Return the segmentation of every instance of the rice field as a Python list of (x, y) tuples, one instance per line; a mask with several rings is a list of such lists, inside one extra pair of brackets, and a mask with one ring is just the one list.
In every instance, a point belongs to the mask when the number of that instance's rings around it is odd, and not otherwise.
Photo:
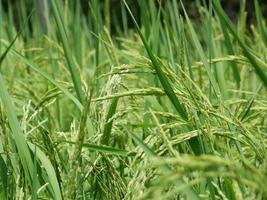
[(236, 23), (229, 19), (219, 0), (199, 1), (194, 2), (199, 19), (193, 18), (183, 1), (169, 0), (164, 1), (148, 0), (138, 0), (135, 7), (126, 0), (119, 0), (118, 14), (111, 8), (111, 0), (100, 1), (96, 0), (88, 1), (90, 10), (85, 16), (78, 1), (51, 1), (42, 12), (41, 18), (35, 2), (30, 8), (20, 3), (18, 18), (10, 6), (6, 11), (0, 2), (0, 199), (32, 200), (41, 199), (67, 200), (78, 199), (115, 200), (128, 199), (139, 200), (185, 199), (189, 200), (220, 199), (228, 200), (267, 199), (267, 35), (266, 20), (261, 9), (263, 3), (254, 0), (255, 23), (247, 24), (246, 1), (240, 0), (240, 10)]

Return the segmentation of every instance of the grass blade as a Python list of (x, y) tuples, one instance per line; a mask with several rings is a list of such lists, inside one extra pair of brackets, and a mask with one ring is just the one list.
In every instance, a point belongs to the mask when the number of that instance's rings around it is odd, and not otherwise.
[(33, 9), (30, 14), (27, 18), (27, 19), (24, 23), (22, 27), (22, 29), (20, 29), (20, 30), (16, 35), (7, 48), (1, 56), (0, 59), (0, 68), (1, 70), (1, 65), (7, 54), (10, 50), (16, 41), (17, 39), (22, 33), (24, 29), (27, 24), (27, 23), (30, 19), (33, 13)]
[(257, 23), (261, 38), (262, 38), (262, 40), (267, 47), (267, 35), (266, 26), (264, 25), (264, 21), (265, 21), (263, 16), (262, 13), (259, 3), (259, 1), (258, 0), (254, 0), (254, 4), (255, 8), (256, 16)]
[[(119, 149), (104, 145), (99, 145), (88, 143), (83, 143), (82, 146), (87, 149), (91, 151), (99, 152), (108, 154), (118, 156), (128, 156), (129, 152), (125, 150)], [(71, 144), (75, 144), (75, 142), (70, 141), (66, 141), (66, 142)]]
[(41, 149), (35, 145), (29, 142), (28, 143), (28, 144), (30, 148), (33, 152), (36, 152), (36, 159), (38, 159), (40, 161), (41, 165), (45, 170), (47, 174), (48, 178), (49, 186), (53, 192), (54, 198), (54, 199), (59, 200), (63, 199), (62, 198), (61, 192), (60, 190), (59, 183), (57, 179), (56, 173), (53, 166), (48, 158), (42, 150), (41, 152)]
[(163, 88), (166, 93), (166, 94), (175, 108), (176, 110), (184, 120), (187, 120), (188, 118), (185, 109), (178, 99), (174, 92), (172, 87), (168, 79), (163, 72), (159, 63), (155, 56), (153, 54), (145, 38), (141, 32), (139, 26), (125, 0), (124, 1), (124, 3), (135, 25), (137, 31), (142, 41), (147, 52), (152, 63), (152, 65), (156, 71), (158, 77)]
[[(17, 117), (14, 107), (13, 102), (8, 92), (1, 72), (0, 73), (0, 98), (6, 110), (9, 125), (13, 134), (14, 140), (16, 145), (20, 160), (26, 175), (27, 180), (31, 183), (33, 178), (34, 166), (33, 161), (31, 157), (30, 151), (27, 144), (18, 120)], [(0, 68), (3, 61), (8, 53), (11, 49), (19, 35), (20, 34), (22, 33), (22, 29), (16, 36), (1, 56), (0, 59)], [(39, 182), (35, 184), (39, 185)]]
[(16, 144), (18, 151), (19, 156), (24, 170), (27, 176), (28, 181), (32, 182), (31, 181), (33, 177), (33, 173), (34, 167), (32, 159), (30, 155), (30, 152), (28, 147), (22, 130), (19, 124), (19, 122), (16, 115), (14, 107), (13, 102), (7, 91), (4, 80), (1, 73), (0, 74), (0, 98), (6, 110), (7, 114), (8, 121), (13, 134), (14, 140)]
[(114, 97), (116, 98), (113, 98), (107, 115), (106, 118), (106, 122), (104, 128), (102, 140), (102, 144), (108, 145), (109, 143), (109, 141), (111, 133), (113, 121), (112, 117), (113, 117), (116, 111), (117, 106), (119, 99), (119, 97)]
[(70, 45), (68, 43), (68, 39), (65, 27), (61, 16), (59, 7), (58, 5), (59, 1), (52, 1), (51, 3), (52, 9), (54, 14), (58, 29), (59, 29), (60, 36), (63, 46), (64, 51), (68, 66), (69, 70), (71, 74), (72, 79), (77, 96), (80, 102), (83, 102), (84, 98), (83, 97), (83, 92), (82, 90), (80, 77), (78, 73), (78, 71), (73, 59)]
[(191, 22), (183, 5), (182, 3), (182, 7), (184, 11), (186, 19), (189, 29), (190, 32), (193, 40), (193, 43), (200, 56), (201, 60), (203, 63), (206, 71), (208, 75), (208, 77), (213, 88), (216, 95), (217, 94), (218, 96), (219, 92), (219, 88), (217, 83), (215, 79), (213, 74), (212, 73), (208, 62), (203, 49), (197, 36), (197, 33), (195, 31)]
[[(224, 39), (225, 45), (229, 55), (235, 55), (234, 48), (233, 50), (233, 45), (231, 41), (230, 36), (228, 32), (228, 31), (225, 26), (226, 26), (224, 21), (221, 20), (221, 17), (220, 19), (223, 33), (224, 35)], [(237, 88), (241, 87), (240, 86), (240, 82), (241, 78), (240, 77), (240, 73), (238, 69), (237, 64), (234, 62), (230, 62), (233, 73), (234, 78), (236, 82)]]
[(75, 105), (81, 110), (82, 110), (82, 106), (83, 107), (79, 100), (75, 97), (67, 90), (59, 84), (51, 77), (47, 74), (41, 70), (40, 69), (38, 66), (33, 63), (28, 59), (15, 50), (13, 49), (12, 48), (11, 52), (25, 63), (26, 65), (39, 74), (47, 80), (58, 88), (71, 100), (72, 100)]
[(254, 68), (256, 73), (264, 84), (265, 86), (266, 88), (267, 86), (267, 77), (265, 73), (261, 68), (261, 67), (257, 62), (253, 54), (249, 48), (239, 36), (236, 31), (232, 23), (228, 17), (227, 17), (222, 8), (219, 1), (217, 0), (212, 0), (213, 2), (214, 8), (220, 19), (223, 20), (228, 29), (239, 44), (242, 49), (244, 54), (250, 62), (251, 64)]

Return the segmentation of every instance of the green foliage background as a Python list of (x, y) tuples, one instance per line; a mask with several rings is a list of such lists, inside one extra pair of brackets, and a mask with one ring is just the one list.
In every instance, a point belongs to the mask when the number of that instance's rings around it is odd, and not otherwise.
[(245, 11), (248, 4), (252, 2), (240, 1), (240, 9), (234, 24), (228, 17), (219, 0), (195, 1), (194, 5), (197, 18), (189, 14), (190, 9), (179, 1), (173, 0), (165, 1), (161, 4), (154, 0), (140, 1), (133, 5), (130, 1), (120, 1), (116, 13), (112, 12), (110, 1), (91, 0), (87, 16), (78, 1), (51, 1), (50, 8), (43, 13), (44, 21), (40, 20), (40, 14), (34, 5), (20, 4), (18, 14), (12, 9), (0, 7), (0, 199), (263, 199), (267, 198), (266, 179), (267, 94), (266, 90), (267, 84), (267, 40), (266, 19), (261, 9), (263, 5), (257, 0), (252, 1), (256, 20), (251, 24)]

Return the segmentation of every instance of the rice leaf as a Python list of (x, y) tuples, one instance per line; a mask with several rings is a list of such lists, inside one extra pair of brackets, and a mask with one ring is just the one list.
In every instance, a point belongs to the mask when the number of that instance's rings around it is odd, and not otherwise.
[(62, 42), (66, 60), (67, 60), (68, 68), (70, 72), (75, 90), (78, 98), (81, 103), (83, 102), (83, 93), (81, 85), (81, 80), (76, 66), (73, 60), (71, 49), (70, 44), (69, 46), (68, 39), (66, 29), (63, 22), (59, 7), (59, 1), (52, 1), (51, 4), (52, 8), (60, 35), (61, 41)]
[(111, 133), (113, 121), (112, 117), (113, 117), (116, 112), (117, 105), (119, 100), (119, 97), (114, 97), (116, 98), (113, 98), (109, 109), (108, 112), (107, 117), (106, 115), (106, 120), (103, 132), (102, 143), (102, 144), (107, 145), (109, 144), (109, 141)]
[[(53, 192), (53, 199), (60, 200), (62, 199), (62, 197), (60, 189), (59, 184), (54, 168), (49, 159), (41, 149), (35, 145), (29, 142), (28, 143), (28, 144), (30, 148), (36, 155), (36, 159), (38, 159), (40, 161), (41, 165), (45, 170), (46, 173), (48, 177), (49, 186)], [(45, 176), (44, 177), (45, 179)]]
[(255, 8), (256, 16), (257, 23), (261, 38), (265, 45), (266, 47), (267, 45), (267, 34), (266, 25), (264, 24), (266, 20), (264, 18), (262, 14), (261, 8), (260, 7), (259, 2), (258, 0), (254, 0), (254, 4)]
[(184, 120), (187, 120), (188, 119), (187, 114), (184, 107), (180, 102), (175, 94), (173, 89), (168, 79), (162, 70), (160, 65), (158, 61), (154, 55), (153, 54), (145, 38), (141, 32), (139, 26), (125, 0), (124, 1), (124, 3), (133, 21), (137, 31), (142, 41), (147, 52), (152, 63), (152, 65), (156, 71), (158, 77), (163, 88), (166, 93), (166, 94), (175, 108), (176, 110)]
[(208, 77), (212, 86), (216, 95), (220, 94), (218, 85), (213, 74), (211, 70), (205, 54), (203, 49), (198, 38), (196, 31), (194, 29), (190, 19), (189, 18), (185, 9), (183, 5), (184, 4), (181, 4), (185, 14), (186, 19), (188, 26), (190, 32), (192, 37), (193, 43), (195, 47), (198, 52), (202, 62), (203, 62), (205, 69), (208, 75)]
[(0, 74), (0, 99), (1, 99), (6, 111), (9, 124), (12, 131), (13, 135), (18, 151), (19, 157), (21, 161), (23, 168), (24, 169), (27, 176), (26, 176), (28, 181), (31, 182), (31, 181), (33, 177), (33, 171), (34, 167), (32, 159), (30, 155), (30, 152), (28, 147), (24, 136), (15, 112), (13, 102), (9, 94), (8, 94), (6, 86), (3, 78), (1, 72)]
[(265, 73), (261, 68), (250, 49), (239, 36), (230, 20), (226, 15), (221, 6), (219, 1), (217, 0), (212, 0), (214, 7), (215, 10), (221, 20), (223, 20), (226, 25), (228, 29), (239, 44), (242, 49), (244, 54), (250, 62), (251, 64), (254, 68), (256, 73), (259, 77), (263, 83), (266, 88), (267, 86), (267, 77)]

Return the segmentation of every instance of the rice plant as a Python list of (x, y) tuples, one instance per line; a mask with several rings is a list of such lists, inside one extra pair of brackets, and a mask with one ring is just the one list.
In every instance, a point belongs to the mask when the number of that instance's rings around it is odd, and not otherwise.
[(86, 13), (80, 1), (34, 1), (28, 4), (21, 3), (16, 5), (19, 12), (14, 12), (10, 0), (6, 9), (0, 1), (0, 199), (115, 199), (214, 199), (267, 199), (267, 156), (267, 36), (266, 19), (262, 10), (263, 3), (257, 0), (253, 1), (255, 16), (254, 22), (248, 23), (246, 11), (247, 0), (240, 0), (240, 11), (236, 20), (231, 20), (219, 0), (202, 1), (198, 0), (193, 3), (197, 17), (193, 17), (186, 1), (169, 0), (165, 1), (156, 0), (138, 1), (123, 0), (117, 1), (116, 7), (112, 5), (115, 1), (106, 0), (102, 1), (93, 0), (86, 2), (89, 9)]

